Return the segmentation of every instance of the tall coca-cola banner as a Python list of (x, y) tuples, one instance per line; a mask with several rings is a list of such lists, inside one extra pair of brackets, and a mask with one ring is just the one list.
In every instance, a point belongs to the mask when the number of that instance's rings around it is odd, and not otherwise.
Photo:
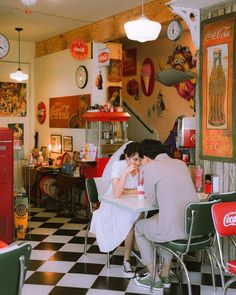
[(49, 105), (50, 103), (49, 110), (49, 128), (85, 128), (85, 120), (81, 117), (87, 110), (90, 105), (91, 101), (91, 94), (85, 94), (83, 95), (79, 95), (63, 97), (58, 97), (50, 98)]
[(201, 129), (200, 136), (200, 158), (218, 161), (231, 162), (235, 161), (235, 130), (236, 126), (235, 122), (236, 102), (235, 95), (233, 99), (233, 94), (236, 90), (235, 85), (235, 63), (234, 59), (235, 55), (235, 47), (233, 43), (235, 36), (235, 14), (227, 14), (229, 15), (214, 18), (202, 22), (201, 27), (201, 53), (202, 51), (200, 83), (201, 87), (200, 94), (200, 125)]

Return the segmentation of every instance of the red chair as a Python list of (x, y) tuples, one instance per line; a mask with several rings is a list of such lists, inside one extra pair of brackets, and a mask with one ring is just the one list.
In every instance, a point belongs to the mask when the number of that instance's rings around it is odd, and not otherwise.
[(218, 247), (219, 251), (221, 265), (224, 271), (232, 276), (225, 285), (223, 289), (223, 294), (225, 295), (229, 286), (236, 281), (236, 259), (228, 261), (225, 260), (222, 248), (222, 238), (228, 238), (230, 241), (230, 245), (236, 247), (236, 242), (233, 236), (236, 235), (236, 202), (228, 202), (226, 203), (220, 203), (212, 205), (212, 215), (215, 227)]

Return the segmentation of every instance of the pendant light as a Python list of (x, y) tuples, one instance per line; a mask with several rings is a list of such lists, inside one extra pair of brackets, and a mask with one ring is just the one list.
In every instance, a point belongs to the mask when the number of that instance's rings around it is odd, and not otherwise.
[(144, 9), (143, 0), (142, 1), (142, 12), (141, 16), (137, 19), (133, 21), (129, 21), (124, 24), (125, 33), (126, 33), (128, 39), (141, 42), (151, 41), (156, 40), (161, 30), (161, 24), (157, 22), (149, 20), (144, 14)]
[(31, 8), (29, 7), (35, 5), (38, 0), (20, 0), (22, 4), (24, 4), (26, 6), (25, 13), (30, 15), (32, 12)]
[(15, 28), (16, 31), (18, 31), (18, 56), (19, 54), (18, 68), (16, 72), (10, 74), (10, 78), (19, 82), (24, 81), (22, 80), (27, 80), (28, 78), (28, 74), (23, 73), (20, 66), (20, 32), (24, 29), (20, 28)]

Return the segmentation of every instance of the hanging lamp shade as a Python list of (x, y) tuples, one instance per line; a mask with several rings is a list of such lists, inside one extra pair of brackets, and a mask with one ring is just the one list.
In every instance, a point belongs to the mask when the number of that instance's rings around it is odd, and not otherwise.
[(28, 79), (28, 74), (23, 73), (21, 69), (22, 68), (18, 68), (16, 72), (10, 74), (10, 78), (19, 82), (21, 82)]
[(17, 81), (17, 82), (21, 82), (28, 79), (28, 74), (23, 73), (20, 66), (20, 32), (24, 29), (20, 28), (15, 28), (15, 29), (18, 33), (18, 55), (19, 53), (18, 59), (19, 57), (18, 63), (18, 67), (16, 72), (10, 74), (10, 78)]
[(20, 0), (22, 3), (23, 4), (26, 6), (31, 6), (35, 5), (38, 0)]
[(156, 40), (161, 30), (161, 24), (157, 22), (148, 19), (144, 14), (144, 9), (143, 0), (142, 1), (142, 13), (141, 15), (138, 19), (126, 22), (124, 25), (125, 32), (127, 36), (128, 39), (140, 42), (144, 42)]
[(142, 15), (142, 16), (135, 20), (126, 22), (124, 25), (124, 28), (128, 39), (141, 42), (144, 42), (156, 40), (161, 30), (161, 24), (150, 20), (146, 17)]

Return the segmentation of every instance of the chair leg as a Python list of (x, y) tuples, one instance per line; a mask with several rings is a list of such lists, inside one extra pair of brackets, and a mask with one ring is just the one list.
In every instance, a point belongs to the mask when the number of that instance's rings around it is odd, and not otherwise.
[(182, 266), (183, 271), (185, 272), (187, 283), (188, 291), (188, 295), (192, 295), (191, 283), (190, 280), (188, 272), (185, 264), (181, 258), (182, 257), (180, 257), (173, 251), (167, 248), (165, 248), (161, 246), (159, 247), (162, 248), (168, 251), (173, 254), (174, 258), (175, 256), (178, 262), (179, 262), (181, 267), (180, 266), (180, 270)]
[(215, 275), (214, 266), (213, 264), (213, 260), (212, 257), (209, 252), (207, 248), (206, 251), (206, 252), (209, 258), (211, 270), (212, 278), (213, 288), (213, 292), (216, 292)]
[(232, 277), (234, 278), (229, 279), (226, 283), (223, 290), (223, 295), (226, 295), (227, 293), (227, 291), (229, 287), (232, 283), (236, 281), (236, 277)]
[(153, 245), (154, 249), (153, 250), (153, 271), (151, 284), (150, 289), (150, 293), (152, 293), (155, 282), (156, 270), (156, 261), (157, 247), (154, 243)]
[(87, 246), (88, 234), (90, 227), (90, 222), (87, 226), (85, 234), (84, 247), (84, 254), (87, 255)]
[(110, 268), (110, 252), (107, 252), (107, 268)]
[(23, 283), (24, 285), (25, 272), (26, 268), (25, 267), (25, 256), (21, 255), (19, 258), (20, 264), (20, 275), (19, 282), (18, 295), (21, 295), (22, 293)]
[(224, 275), (220, 264), (215, 254), (216, 253), (214, 253), (209, 249), (207, 249), (207, 250), (211, 256), (212, 256), (216, 263), (219, 270), (221, 279), (222, 289), (224, 289), (225, 284)]

